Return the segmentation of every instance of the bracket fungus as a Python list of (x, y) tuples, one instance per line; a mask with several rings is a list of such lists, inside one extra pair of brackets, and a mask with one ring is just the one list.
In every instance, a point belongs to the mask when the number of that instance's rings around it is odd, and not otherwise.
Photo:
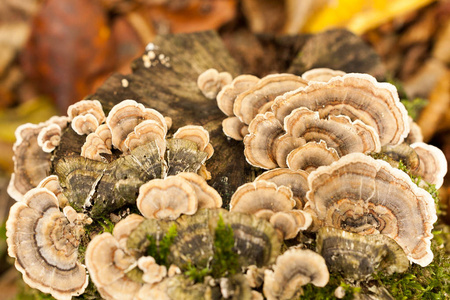
[(233, 109), (234, 103), (238, 95), (246, 91), (251, 88), (259, 81), (258, 77), (252, 75), (248, 75), (244, 74), (245, 75), (240, 75), (233, 79), (231, 83), (223, 87), (218, 94), (216, 98), (219, 109), (225, 114), (230, 117), (234, 116)]
[(335, 70), (327, 68), (316, 68), (307, 71), (302, 74), (301, 77), (309, 82), (310, 81), (326, 82), (330, 80), (331, 78), (339, 76), (342, 76), (346, 74), (345, 72), (339, 70)]
[(344, 277), (355, 280), (367, 280), (376, 271), (382, 271), (390, 275), (396, 272), (401, 273), (406, 271), (410, 265), (409, 261), (401, 247), (392, 239), (382, 234), (362, 235), (331, 227), (321, 227), (317, 234), (317, 251), (325, 258), (328, 268), (331, 272), (340, 272)]
[(349, 117), (354, 121), (359, 120), (375, 129), (380, 138), (381, 145), (392, 144), (398, 144), (402, 142), (409, 132), (409, 126), (408, 115), (406, 109), (399, 99), (396, 88), (392, 85), (388, 83), (378, 83), (375, 78), (367, 74), (361, 74), (351, 73), (341, 76), (333, 77), (327, 82), (309, 82), (307, 87), (290, 92), (276, 98), (272, 106), (272, 110), (279, 121), (282, 122), (295, 108), (304, 107), (314, 111), (318, 111), (321, 118), (330, 115), (345, 115)]
[(11, 208), (9, 217), (6, 225), (7, 231), (8, 254), (16, 259), (15, 266), (23, 275), (24, 281), (30, 286), (38, 289), (45, 293), (49, 293), (57, 299), (68, 299), (83, 293), (89, 282), (84, 266), (77, 262), (79, 239), (83, 232), (83, 222), (89, 223), (89, 219), (77, 215), (70, 206), (65, 211), (67, 215), (71, 215), (70, 220), (60, 211), (57, 198), (52, 192), (45, 188), (34, 188), (25, 194), (22, 201), (15, 203)]
[(419, 164), (418, 169), (414, 171), (414, 174), (421, 176), (422, 179), (431, 184), (435, 184), (436, 188), (439, 189), (442, 185), (444, 181), (444, 176), (446, 175), (448, 166), (447, 165), (447, 161), (443, 152), (438, 148), (434, 146), (421, 142), (416, 142), (418, 143), (411, 144), (411, 146), (417, 154), (419, 158)]
[(308, 190), (308, 180), (307, 182), (308, 173), (302, 170), (294, 171), (289, 169), (283, 168), (278, 168), (276, 169), (269, 170), (258, 176), (254, 181), (263, 180), (275, 183), (278, 186), (285, 186), (290, 188), (293, 194), (293, 198), (296, 200), (295, 208), (299, 209), (303, 208), (306, 202), (306, 193)]
[(105, 115), (101, 103), (97, 100), (82, 100), (68, 107), (67, 114), (72, 128), (77, 134), (81, 135), (88, 134), (95, 131), (99, 125), (105, 121)]
[(67, 124), (67, 117), (53, 117), (45, 122), (34, 124), (27, 123), (19, 126), (15, 132), (16, 141), (13, 146), (14, 156), (13, 155), (14, 167), (14, 172), (11, 177), (7, 190), (10, 196), (17, 201), (20, 201), (25, 193), (38, 185), (40, 181), (49, 175), (51, 167), (50, 153), (44, 152), (38, 142), (38, 137), (43, 130), (54, 124), (64, 129)]
[(302, 286), (311, 283), (319, 287), (323, 287), (329, 282), (329, 273), (324, 258), (312, 250), (290, 249), (278, 257), (272, 271), (267, 269), (265, 273), (263, 289), (264, 295), (268, 300), (285, 300), (297, 297), (302, 293)]
[(333, 162), (338, 160), (339, 156), (337, 152), (334, 148), (329, 148), (324, 140), (320, 140), (320, 142), (313, 141), (308, 143), (293, 150), (287, 155), (286, 161), (288, 168), (292, 170), (304, 170), (309, 173), (313, 171), (319, 167), (323, 165), (329, 165)]
[(278, 186), (274, 183), (263, 180), (258, 180), (253, 182), (244, 184), (237, 189), (231, 198), (230, 203), (230, 211), (241, 212), (252, 214), (264, 219), (269, 220), (274, 213), (281, 211), (287, 211), (292, 210), (296, 203), (293, 197), (293, 194), (290, 188), (285, 186)]
[(50, 175), (42, 180), (37, 186), (39, 188), (45, 188), (49, 190), (51, 192), (57, 197), (60, 209), (61, 208), (63, 208), (68, 205), (68, 200), (63, 193), (62, 189), (59, 183), (58, 177), (55, 175)]
[(41, 147), (44, 152), (50, 153), (58, 146), (60, 142), (61, 132), (62, 128), (57, 124), (53, 123), (43, 128), (39, 133), (37, 137), (37, 141), (39, 146)]
[(273, 225), (276, 230), (280, 233), (283, 239), (291, 239), (296, 237), (300, 230), (306, 230), (312, 223), (312, 216), (307, 212), (300, 210), (292, 210), (290, 211), (282, 211), (274, 213), (270, 218), (269, 222)]
[(215, 99), (220, 90), (225, 86), (231, 83), (233, 79), (231, 74), (227, 72), (219, 72), (215, 69), (208, 69), (199, 75), (197, 81), (197, 85), (205, 97), (211, 99)]
[(409, 260), (422, 266), (428, 265), (433, 260), (433, 254), (430, 248), (430, 241), (433, 236), (431, 232), (434, 223), (437, 219), (436, 210), (433, 198), (430, 194), (413, 183), (408, 175), (402, 171), (392, 167), (386, 162), (369, 157), (359, 153), (353, 153), (343, 157), (329, 166), (323, 166), (312, 172), (308, 178), (310, 188), (306, 196), (311, 207), (316, 213), (318, 218), (323, 221), (325, 226), (329, 226), (363, 234), (380, 233), (392, 238), (400, 245), (405, 252)]
[(146, 144), (146, 143), (154, 141), (158, 147), (161, 157), (163, 157), (166, 149), (166, 144), (165, 140), (166, 134), (166, 129), (158, 122), (154, 120), (145, 120), (135, 126), (133, 131), (129, 133), (123, 143), (124, 147), (128, 152), (133, 150), (139, 146)]

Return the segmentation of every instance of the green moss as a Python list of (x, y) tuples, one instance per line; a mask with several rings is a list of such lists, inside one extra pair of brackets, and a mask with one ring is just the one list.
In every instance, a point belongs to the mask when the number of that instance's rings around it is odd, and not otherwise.
[(0, 241), (6, 241), (7, 237), (6, 236), (6, 222), (4, 222), (4, 223), (0, 225)]
[(174, 240), (177, 235), (177, 227), (175, 223), (170, 226), (167, 232), (162, 239), (158, 243), (153, 235), (148, 235), (147, 238), (150, 243), (147, 249), (147, 255), (152, 256), (155, 260), (157, 264), (162, 265), (169, 267), (170, 265), (168, 258), (170, 250), (170, 246), (171, 246)]
[(401, 99), (401, 101), (406, 108), (409, 116), (414, 120), (418, 120), (417, 119), (421, 111), (428, 103), (429, 102), (425, 99), (420, 98), (416, 98), (412, 100), (405, 99)]

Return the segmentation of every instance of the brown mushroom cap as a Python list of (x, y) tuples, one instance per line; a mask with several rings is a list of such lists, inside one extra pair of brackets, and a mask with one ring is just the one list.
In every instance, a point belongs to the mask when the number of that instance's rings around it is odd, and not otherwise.
[(347, 116), (335, 116), (331, 115), (328, 119), (321, 119), (318, 112), (312, 111), (305, 107), (301, 107), (293, 110), (291, 114), (284, 119), (284, 128), (287, 136), (302, 137), (308, 142), (313, 141), (320, 142), (321, 140), (325, 141), (327, 146), (335, 149), (340, 156), (355, 152), (367, 153), (368, 152), (380, 152), (380, 141), (378, 135), (375, 130), (371, 127), (358, 120), (352, 122)]
[(435, 184), (436, 188), (438, 189), (442, 186), (445, 176), (447, 172), (447, 161), (443, 152), (439, 148), (422, 142), (418, 142), (410, 145), (412, 147), (419, 157), (419, 168), (413, 173), (420, 176), (421, 176), (423, 180), (431, 184)]
[(308, 173), (302, 170), (296, 171), (284, 168), (277, 168), (265, 172), (257, 177), (254, 181), (263, 180), (275, 183), (278, 186), (286, 186), (290, 188), (293, 193), (293, 197), (296, 202), (295, 208), (299, 209), (303, 208), (306, 202), (306, 193), (308, 190), (308, 180), (307, 182)]
[(142, 284), (134, 281), (127, 277), (126, 273), (129, 267), (135, 263), (135, 258), (125, 252), (121, 247), (118, 240), (114, 236), (106, 232), (94, 237), (88, 244), (85, 255), (85, 263), (94, 284), (102, 297), (106, 299), (132, 299), (142, 286)]
[(430, 249), (430, 241), (433, 236), (431, 232), (434, 223), (437, 219), (435, 206), (432, 196), (412, 182), (407, 174), (402, 171), (392, 167), (386, 162), (369, 157), (359, 153), (353, 153), (343, 157), (338, 161), (328, 166), (323, 166), (311, 173), (308, 179), (310, 189), (307, 194), (308, 204), (316, 211), (318, 219), (323, 220), (325, 226), (329, 226), (363, 234), (380, 233), (393, 238), (403, 249), (407, 255), (409, 260), (423, 266), (429, 265), (433, 258), (433, 254)]
[(231, 198), (230, 203), (230, 211), (241, 212), (252, 214), (265, 218), (270, 217), (270, 212), (289, 211), (295, 206), (295, 202), (291, 189), (285, 186), (278, 186), (274, 183), (263, 180), (259, 180), (254, 182), (244, 184), (238, 188)]
[(230, 73), (226, 72), (219, 72), (215, 69), (211, 69), (213, 68), (207, 70), (200, 74), (197, 80), (197, 85), (202, 92), (204, 96), (210, 99), (214, 99), (222, 88), (223, 87), (231, 83), (233, 79)]
[(112, 145), (112, 136), (111, 131), (108, 126), (107, 124), (102, 124), (98, 126), (95, 132), (104, 142), (108, 149), (111, 149)]
[(374, 128), (380, 136), (381, 145), (401, 143), (407, 135), (409, 131), (408, 115), (406, 109), (400, 101), (395, 87), (387, 83), (378, 83), (375, 78), (367, 74), (347, 74), (345, 75), (332, 78), (327, 83), (319, 82), (310, 82), (308, 86), (302, 89), (297, 90), (276, 98), (272, 108), (273, 112), (280, 122), (295, 109), (301, 107), (305, 107), (318, 112), (322, 118), (330, 114), (337, 115), (345, 115), (349, 117), (353, 120), (357, 119)]
[(332, 77), (342, 76), (346, 74), (345, 72), (339, 70), (335, 70), (327, 68), (315, 68), (304, 72), (301, 76), (302, 78), (308, 81), (314, 81), (325, 82), (329, 81)]
[(82, 100), (68, 107), (67, 113), (73, 129), (78, 135), (88, 134), (95, 131), (98, 126), (105, 121), (105, 115), (101, 103), (97, 100)]
[(166, 135), (166, 131), (162, 125), (158, 122), (154, 120), (145, 120), (138, 124), (134, 129), (134, 131), (129, 133), (124, 142), (124, 146), (130, 151), (131, 151), (140, 146), (150, 142), (154, 141), (158, 147), (161, 156), (165, 156), (164, 155), (166, 148), (166, 143), (165, 139)]
[(312, 250), (290, 249), (285, 252), (277, 258), (276, 264), (273, 268), (274, 271), (266, 270), (265, 273), (263, 291), (268, 300), (281, 299), (291, 299), (301, 292), (301, 286), (311, 283), (316, 286), (323, 287), (329, 282), (329, 273), (324, 258)]
[(290, 91), (292, 91), (307, 85), (307, 81), (298, 76), (291, 74), (272, 74), (266, 76), (258, 81), (256, 85), (236, 97), (233, 108), (233, 112), (244, 124), (249, 124), (259, 112), (260, 108), (264, 106), (264, 104), (273, 100), (278, 96)]
[(306, 144), (305, 138), (301, 137), (295, 137), (284, 134), (280, 136), (273, 141), (272, 150), (275, 160), (278, 165), (283, 168), (288, 168), (287, 162), (287, 158), (290, 153), (294, 150)]
[(155, 179), (148, 182), (140, 187), (138, 197), (136, 201), (137, 206), (141, 213), (147, 218), (168, 219), (174, 220), (182, 214), (192, 215), (197, 211), (198, 203), (195, 191), (189, 182), (181, 177), (175, 176), (169, 176), (164, 179)]
[(85, 269), (77, 260), (80, 228), (70, 223), (58, 207), (58, 200), (54, 194), (45, 188), (35, 188), (25, 194), (22, 201), (18, 202), (11, 207), (10, 214), (6, 225), (7, 231), (8, 254), (16, 259), (15, 266), (23, 275), (23, 279), (28, 285), (45, 293), (49, 293), (57, 299), (70, 299), (83, 293), (89, 282)]
[(244, 136), (249, 133), (248, 132), (248, 126), (240, 121), (238, 117), (232, 116), (234, 117), (229, 117), (225, 119), (222, 121), (222, 125), (223, 131), (226, 136), (238, 141), (243, 140)]
[(234, 116), (233, 109), (234, 103), (237, 96), (242, 93), (253, 87), (259, 80), (259, 78), (255, 76), (251, 75), (239, 75), (229, 84), (223, 87), (221, 91), (217, 94), (217, 102), (219, 109), (229, 117)]
[(271, 112), (266, 112), (268, 113), (257, 115), (249, 126), (249, 134), (244, 139), (244, 146), (245, 144), (244, 154), (248, 163), (254, 166), (267, 169), (272, 169), (278, 167), (274, 152), (274, 141), (284, 133), (282, 125)]
[(138, 124), (145, 120), (154, 120), (157, 122), (167, 131), (167, 125), (163, 116), (157, 111), (153, 109), (145, 108), (145, 106), (133, 100), (124, 100), (112, 108), (107, 117), (106, 122), (111, 131), (112, 137), (112, 145), (123, 152), (128, 151), (124, 145), (124, 142), (129, 133), (131, 133)]
[(328, 148), (325, 141), (321, 140), (320, 142), (309, 142), (304, 145), (297, 148), (290, 152), (286, 159), (289, 169), (294, 170), (304, 170), (309, 173), (313, 171), (319, 167), (325, 165), (329, 165), (333, 162), (338, 160), (339, 156), (337, 152), (334, 148)]
[(222, 199), (218, 192), (215, 189), (208, 185), (204, 178), (194, 173), (188, 172), (177, 173), (176, 177), (181, 177), (189, 182), (194, 189), (197, 198), (198, 204), (198, 209), (205, 208), (220, 208), (222, 205)]
[(55, 195), (58, 199), (59, 207), (63, 208), (68, 204), (68, 200), (65, 195), (64, 195), (58, 179), (57, 175), (50, 175), (42, 180), (37, 186), (39, 188), (45, 188), (47, 189)]

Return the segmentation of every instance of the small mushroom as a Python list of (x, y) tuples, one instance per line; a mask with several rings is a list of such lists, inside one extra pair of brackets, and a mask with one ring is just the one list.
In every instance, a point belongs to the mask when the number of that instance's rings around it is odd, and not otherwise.
[(378, 83), (375, 78), (367, 74), (358, 74), (354, 73), (331, 78), (328, 82), (310, 82), (307, 87), (285, 94), (276, 98), (272, 106), (272, 110), (279, 121), (282, 122), (295, 108), (304, 107), (314, 111), (318, 111), (321, 118), (324, 118), (329, 115), (345, 115), (351, 118), (352, 121), (359, 120), (375, 129), (380, 138), (381, 145), (393, 144), (394, 145), (401, 143), (407, 135), (409, 131), (409, 126), (408, 115), (404, 105), (400, 102), (396, 88), (392, 85), (388, 83)]
[(217, 103), (220, 110), (228, 116), (230, 117), (234, 116), (233, 109), (234, 103), (237, 96), (242, 93), (253, 87), (259, 80), (259, 78), (255, 76), (251, 75), (239, 75), (229, 84), (223, 87), (221, 91), (217, 94)]
[(244, 139), (244, 146), (245, 144), (244, 154), (248, 163), (254, 166), (267, 169), (272, 169), (278, 166), (275, 153), (274, 141), (281, 136), (284, 132), (282, 125), (280, 123), (270, 111), (256, 116), (249, 126), (249, 134)]
[(306, 80), (309, 81), (327, 82), (328, 81), (332, 78), (338, 76), (342, 76), (346, 74), (345, 72), (339, 70), (335, 70), (327, 68), (316, 68), (307, 71), (302, 74), (301, 77)]
[(97, 100), (82, 100), (70, 106), (67, 111), (68, 116), (71, 123), (72, 128), (78, 135), (88, 134), (95, 131), (98, 126), (105, 121), (105, 115), (101, 103)]
[(433, 254), (430, 248), (430, 241), (433, 236), (431, 232), (434, 223), (437, 219), (434, 201), (430, 194), (413, 183), (408, 175), (402, 171), (392, 167), (386, 162), (369, 157), (359, 153), (353, 153), (343, 157), (329, 166), (323, 166), (312, 172), (308, 178), (310, 188), (306, 196), (311, 207), (316, 212), (318, 219), (323, 221), (324, 225), (362, 234), (369, 234), (380, 233), (392, 238), (400, 245), (405, 252), (409, 260), (422, 266), (428, 265), (433, 260)]
[(153, 109), (147, 108), (133, 100), (124, 100), (112, 108), (108, 115), (106, 122), (107, 126), (110, 128), (112, 136), (112, 145), (123, 152), (128, 151), (124, 143), (124, 142), (129, 133), (131, 133), (138, 124), (145, 120), (153, 120), (157, 122), (167, 131), (167, 125), (163, 116), (157, 111)]
[(301, 107), (293, 110), (290, 115), (284, 119), (284, 128), (287, 136), (300, 137), (304, 138), (307, 142), (314, 141), (316, 142), (325, 141), (327, 147), (334, 148), (340, 157), (341, 156), (354, 152), (366, 153), (371, 152), (380, 152), (380, 141), (378, 135), (375, 130), (371, 127), (358, 120), (352, 122), (347, 116), (329, 116), (328, 119), (321, 119), (318, 112), (312, 111), (305, 107)]
[(278, 186), (274, 183), (263, 180), (259, 180), (254, 182), (244, 184), (238, 188), (231, 198), (230, 203), (230, 211), (243, 212), (256, 215), (257, 216), (269, 220), (273, 213), (281, 211), (289, 211), (296, 205), (291, 189), (285, 186)]
[(210, 139), (208, 131), (201, 126), (193, 125), (188, 125), (178, 129), (174, 134), (173, 138), (179, 139), (183, 139), (195, 142), (197, 144), (199, 151), (207, 152), (208, 156), (208, 160), (212, 156), (213, 152), (212, 145), (209, 144)]
[(283, 239), (291, 239), (296, 237), (300, 230), (306, 230), (310, 226), (312, 222), (312, 218), (310, 214), (306, 212), (299, 210), (290, 210), (292, 211), (281, 212), (277, 212), (273, 214), (270, 218), (270, 222), (280, 233)]
[(324, 140), (320, 140), (320, 142), (314, 142), (316, 141), (309, 142), (304, 145), (297, 148), (290, 152), (286, 159), (289, 169), (294, 170), (304, 170), (309, 173), (313, 171), (319, 167), (325, 165), (329, 165), (333, 162), (338, 160), (339, 156), (337, 152), (334, 148), (329, 148)]
[(340, 229), (329, 227), (322, 227), (317, 234), (317, 251), (325, 258), (328, 268), (332, 273), (337, 272), (341, 273), (344, 277), (355, 280), (366, 280), (376, 271), (382, 271), (390, 275), (396, 272), (402, 273), (406, 271), (410, 265), (409, 261), (401, 247), (392, 239), (384, 235), (377, 234), (371, 235), (362, 235), (345, 231)]
[(422, 177), (422, 179), (431, 184), (435, 184), (436, 188), (438, 189), (442, 186), (445, 176), (447, 172), (447, 161), (442, 151), (438, 148), (434, 146), (421, 142), (416, 142), (418, 143), (411, 144), (411, 146), (417, 154), (419, 158), (419, 165), (418, 170), (414, 171), (414, 174)]
[(14, 172), (11, 176), (7, 191), (10, 196), (17, 201), (20, 201), (25, 193), (38, 185), (40, 181), (49, 175), (51, 167), (51, 157), (50, 153), (44, 152), (38, 143), (37, 139), (42, 129), (47, 127), (52, 124), (56, 124), (62, 128), (67, 125), (67, 117), (53, 117), (45, 122), (37, 124), (31, 124), (29, 123), (21, 125), (15, 130), (16, 141), (13, 146), (14, 155), (13, 159), (14, 163)]
[(235, 140), (241, 141), (248, 132), (248, 126), (240, 121), (238, 117), (232, 116), (234, 117), (229, 117), (225, 119), (222, 121), (222, 125), (223, 131), (226, 136), (231, 138)]
[(233, 112), (244, 124), (249, 124), (260, 111), (261, 108), (267, 103), (273, 100), (278, 96), (290, 91), (292, 91), (307, 85), (307, 81), (298, 76), (291, 74), (272, 74), (266, 76), (258, 81), (256, 85), (236, 97), (233, 108)]
[(132, 300), (135, 294), (137, 294), (143, 284), (130, 279), (127, 275), (129, 268), (136, 264), (136, 259), (132, 256), (126, 253), (121, 247), (118, 240), (114, 236), (107, 232), (94, 237), (88, 244), (85, 255), (85, 262), (91, 278), (102, 298), (119, 300), (123, 299)]
[(134, 229), (138, 227), (140, 223), (141, 223), (146, 219), (140, 215), (135, 214), (131, 214), (124, 219), (118, 222), (114, 227), (113, 231), (113, 235), (119, 243), (120, 247), (126, 252), (128, 253), (128, 250), (126, 246), (128, 237)]
[(95, 132), (104, 142), (108, 149), (111, 149), (112, 147), (112, 136), (111, 131), (107, 125), (108, 124), (101, 124), (96, 130)]
[(265, 172), (257, 177), (254, 181), (263, 180), (275, 183), (278, 186), (286, 186), (290, 188), (293, 193), (293, 197), (296, 202), (295, 208), (299, 209), (303, 208), (306, 202), (306, 193), (308, 190), (308, 180), (307, 182), (308, 173), (302, 170), (296, 171), (284, 168), (277, 168)]
[(136, 200), (137, 207), (144, 216), (148, 218), (167, 219), (173, 220), (177, 218), (182, 214), (193, 215), (197, 210), (198, 202), (194, 188), (186, 180), (181, 177), (174, 176), (170, 176), (164, 179), (155, 179), (148, 182), (140, 187), (138, 197)]
[(50, 153), (59, 145), (61, 136), (61, 129), (62, 129), (59, 125), (55, 124), (50, 124), (50, 125), (43, 128), (39, 133), (37, 139), (38, 144), (42, 149), (45, 152)]
[(198, 209), (205, 208), (220, 208), (222, 205), (222, 199), (218, 192), (213, 188), (207, 184), (204, 178), (194, 173), (184, 172), (175, 175), (184, 179), (189, 182), (194, 189), (197, 198), (198, 204)]
[(210, 99), (214, 99), (222, 88), (223, 87), (231, 83), (233, 79), (230, 73), (226, 72), (219, 72), (215, 69), (212, 68), (207, 70), (200, 74), (197, 80), (197, 85), (205, 97)]
[(131, 151), (138, 147), (154, 140), (160, 152), (160, 154), (163, 158), (166, 148), (166, 143), (165, 139), (166, 135), (166, 131), (161, 124), (154, 120), (145, 120), (140, 123), (135, 127), (133, 132), (130, 132), (127, 136), (123, 144), (128, 151), (127, 152)]
[(263, 288), (264, 296), (269, 300), (279, 299), (280, 300), (291, 299), (300, 295), (302, 290), (301, 287), (309, 283), (319, 287), (323, 287), (329, 282), (329, 273), (324, 258), (315, 252), (310, 250), (294, 249), (290, 249), (278, 257), (272, 272), (270, 269), (265, 271), (264, 285)]
[(59, 183), (58, 177), (55, 175), (50, 175), (42, 180), (37, 186), (39, 188), (45, 188), (52, 192), (58, 199), (59, 207), (63, 208), (68, 205), (68, 200), (64, 194), (62, 189)]
[(154, 258), (150, 256), (143, 256), (138, 259), (137, 264), (138, 262), (138, 266), (144, 273), (142, 279), (145, 283), (152, 284), (160, 282), (167, 276), (167, 269), (163, 264), (162, 266), (157, 264)]
[(106, 161), (106, 159), (100, 154), (112, 154), (112, 153), (109, 147), (105, 144), (104, 138), (103, 140), (96, 132), (92, 132), (87, 136), (86, 140), (81, 149), (80, 157), (81, 156), (92, 160), (101, 161)]
[(23, 279), (28, 285), (45, 293), (49, 293), (57, 299), (70, 299), (83, 293), (89, 282), (84, 266), (77, 262), (80, 237), (83, 233), (83, 224), (71, 223), (59, 209), (57, 197), (52, 192), (45, 188), (34, 188), (25, 194), (22, 201), (15, 203), (12, 207), (6, 224), (7, 234), (8, 254), (16, 259), (15, 266), (23, 275)]

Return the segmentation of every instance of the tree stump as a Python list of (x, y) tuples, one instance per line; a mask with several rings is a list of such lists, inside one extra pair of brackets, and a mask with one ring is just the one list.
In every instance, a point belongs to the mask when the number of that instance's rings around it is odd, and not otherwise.
[[(169, 134), (173, 133), (180, 127), (191, 124), (204, 126), (209, 132), (215, 151), (211, 159), (207, 161), (207, 169), (211, 172), (212, 178), (209, 182), (222, 195), (226, 207), (235, 190), (244, 183), (252, 181), (261, 170), (251, 167), (245, 160), (243, 143), (229, 139), (223, 134), (221, 124), (225, 116), (218, 108), (215, 100), (210, 100), (203, 96), (196, 84), (198, 76), (207, 69), (214, 68), (220, 71), (226, 71), (236, 76), (241, 72), (239, 64), (233, 59), (217, 32), (208, 31), (195, 33), (158, 36), (153, 43), (154, 60), (152, 53), (146, 53), (147, 57), (136, 59), (132, 65), (132, 74), (126, 75), (114, 74), (93, 94), (86, 99), (98, 99), (107, 112), (116, 104), (126, 99), (133, 99), (173, 119), (173, 124)], [(274, 64), (272, 68), (250, 70), (246, 68), (246, 72), (253, 71), (260, 76), (268, 71), (285, 72), (300, 74), (310, 67), (326, 67), (350, 71), (366, 72), (379, 77), (382, 68), (378, 56), (359, 38), (345, 30), (337, 30), (313, 36), (294, 36), (278, 38), (270, 37), (257, 37), (250, 42), (240, 45), (239, 50), (228, 40), (228, 45), (232, 54), (239, 57), (240, 61), (254, 59), (251, 53), (264, 53), (266, 60), (275, 62), (278, 58), (282, 58), (282, 63)], [(85, 137), (78, 136), (69, 128), (62, 137), (61, 146), (55, 155), (54, 163), (61, 157), (79, 153)], [(329, 44), (333, 41), (339, 41), (335, 47)], [(248, 64), (256, 68), (257, 64)], [(255, 45), (261, 49), (254, 49)]]

